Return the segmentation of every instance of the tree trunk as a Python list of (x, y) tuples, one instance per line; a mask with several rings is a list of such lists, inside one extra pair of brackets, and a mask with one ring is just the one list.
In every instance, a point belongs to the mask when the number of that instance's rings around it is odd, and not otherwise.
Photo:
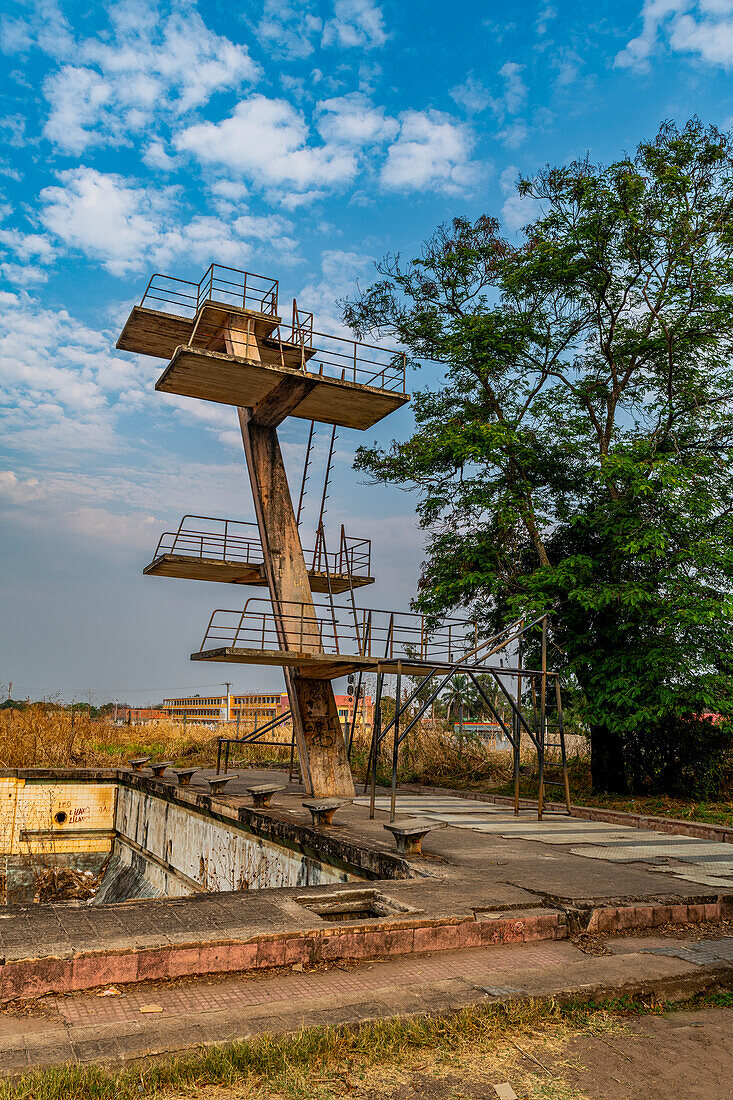
[(590, 724), (591, 746), (591, 765), (592, 787), (594, 793), (615, 793), (624, 794), (628, 792), (628, 786), (625, 770), (622, 739), (619, 734), (600, 724)]

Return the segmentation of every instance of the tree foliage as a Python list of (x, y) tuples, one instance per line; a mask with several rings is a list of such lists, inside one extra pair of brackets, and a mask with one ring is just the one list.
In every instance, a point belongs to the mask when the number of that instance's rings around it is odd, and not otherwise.
[(690, 720), (704, 711), (733, 714), (733, 465), (730, 452), (733, 428), (733, 144), (729, 136), (694, 119), (682, 130), (667, 122), (654, 139), (608, 167), (579, 161), (519, 182), (520, 192), (535, 199), (541, 212), (516, 245), (503, 238), (495, 218), (458, 219), (437, 231), (414, 261), (387, 256), (377, 282), (345, 307), (345, 318), (357, 333), (396, 336), (415, 362), (437, 359), (445, 369), (443, 385), (416, 394), (414, 434), (386, 449), (360, 448), (355, 465), (378, 480), (414, 487), (428, 546), (416, 606), (436, 617), (456, 607), (468, 608), (489, 631), (515, 613), (552, 609), (551, 637), (556, 662), (574, 678), (591, 735), (594, 784), (605, 790), (669, 785), (669, 771), (652, 764), (677, 738), (683, 751)]

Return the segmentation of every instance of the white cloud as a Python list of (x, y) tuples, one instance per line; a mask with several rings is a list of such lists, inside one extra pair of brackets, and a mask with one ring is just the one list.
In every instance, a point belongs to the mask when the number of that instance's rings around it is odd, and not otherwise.
[[(106, 36), (83, 38), (73, 43), (67, 30), (55, 39), (48, 34), (45, 17), (46, 5), (40, 5), (33, 24), (25, 23), (27, 36), (61, 64), (45, 81), (42, 88), (50, 109), (43, 133), (60, 149), (77, 154), (93, 144), (119, 143), (128, 136), (150, 131), (164, 117), (174, 119), (206, 104), (215, 92), (235, 89), (260, 77), (261, 72), (245, 47), (209, 30), (192, 4), (183, 3), (164, 17), (158, 11), (133, 0), (109, 8), (111, 30)], [(22, 48), (17, 30), (5, 46)]]
[(476, 114), (486, 109), (491, 104), (492, 99), (487, 89), (474, 73), (469, 73), (463, 84), (457, 86), (450, 90), (450, 95), (457, 104), (462, 107), (470, 114)]
[(158, 140), (154, 140), (148, 146), (142, 156), (142, 160), (146, 165), (154, 170), (166, 172), (173, 172), (178, 166), (177, 160), (167, 152), (162, 141)]
[[(697, 20), (690, 15), (681, 15), (673, 22), (670, 38), (671, 48), (678, 52), (696, 54), (702, 61), (728, 68), (733, 64), (733, 19), (704, 19)], [(699, 8), (703, 11), (713, 8), (711, 4), (701, 4)], [(731, 14), (731, 5), (726, 5), (727, 9), (726, 14)]]
[(33, 477), (19, 478), (14, 471), (0, 471), (0, 496), (15, 504), (23, 504), (30, 503), (39, 499), (46, 495), (46, 491), (38, 478)]
[(118, 175), (104, 174), (88, 167), (63, 171), (59, 176), (61, 185), (48, 187), (41, 192), (41, 219), (50, 232), (66, 244), (101, 262), (112, 274), (121, 275), (140, 268), (159, 240), (159, 225), (167, 204), (173, 201), (171, 194), (164, 191), (149, 191), (128, 182)]
[(382, 11), (372, 0), (334, 0), (334, 17), (326, 22), (321, 42), (325, 46), (333, 45), (342, 48), (371, 48), (383, 46), (387, 40)]
[(511, 164), (503, 170), (500, 177), (500, 186), (502, 191), (506, 196), (502, 208), (502, 218), (507, 229), (511, 232), (517, 232), (536, 218), (540, 212), (540, 206), (537, 200), (531, 197), (518, 195), (517, 189), (518, 169)]
[(45, 136), (63, 150), (75, 154), (81, 153), (93, 139), (90, 131), (105, 114), (109, 137), (119, 136), (122, 120), (113, 110), (107, 114), (106, 109), (112, 98), (112, 89), (109, 83), (99, 74), (90, 69), (71, 66), (64, 66), (46, 79), (43, 85), (44, 95), (52, 107), (44, 128)]
[(276, 58), (302, 59), (311, 55), (315, 47), (315, 42), (321, 34), (323, 27), (323, 21), (311, 11), (308, 6), (297, 0), (293, 3), (288, 0), (265, 0), (262, 17), (257, 27), (257, 34), (261, 45), (267, 50), (269, 55)]
[(355, 251), (331, 249), (324, 251), (321, 257), (320, 273), (312, 277), (298, 291), (297, 298), (300, 308), (314, 313), (315, 325), (318, 330), (354, 338), (352, 334), (343, 324), (338, 301), (356, 292), (359, 279), (365, 279), (374, 273), (373, 258)]
[(0, 231), (0, 245), (9, 250), (20, 260), (36, 259), (42, 262), (50, 262), (54, 256), (54, 250), (47, 238), (39, 234), (25, 234), (15, 229), (8, 229)]
[(674, 52), (695, 56), (702, 62), (727, 68), (733, 65), (733, 4), (728, 0), (645, 0), (641, 11), (642, 27), (640, 34), (629, 41), (615, 58), (616, 67), (647, 71), (650, 60), (662, 40)]
[(544, 7), (539, 12), (536, 20), (535, 27), (538, 35), (543, 36), (547, 34), (550, 21), (557, 17), (557, 10), (553, 5), (546, 3)]
[(329, 142), (362, 147), (389, 140), (395, 137), (399, 128), (397, 121), (386, 116), (383, 108), (374, 106), (366, 95), (359, 92), (354, 92), (347, 95), (323, 101), (317, 106), (319, 132)]
[(114, 421), (121, 409), (119, 391), (141, 391), (148, 383), (151, 376), (150, 366), (136, 359), (114, 355), (112, 334), (95, 331), (75, 319), (64, 310), (46, 309), (28, 294), (0, 294), (0, 428), (5, 446), (25, 452), (40, 452), (48, 456), (93, 450), (108, 454), (118, 447), (113, 430)]
[(577, 78), (583, 62), (577, 52), (569, 48), (560, 48), (556, 53), (553, 61), (553, 65), (556, 69), (558, 74), (556, 80), (557, 87), (566, 87), (573, 83)]
[(250, 254), (252, 241), (269, 241), (273, 250), (291, 256), (297, 249), (290, 222), (281, 216), (256, 216), (243, 212), (231, 221), (200, 214), (186, 221), (180, 208), (176, 189), (147, 187), (114, 174), (104, 174), (90, 168), (77, 168), (59, 174), (60, 185), (46, 188), (41, 192), (41, 219), (49, 232), (70, 248), (79, 250), (117, 276), (151, 267), (164, 267), (183, 255), (188, 261), (208, 263), (212, 260), (241, 267)]
[(496, 135), (501, 139), (503, 144), (508, 148), (513, 149), (518, 148), (526, 139), (529, 132), (526, 123), (518, 119), (513, 121)]
[(504, 89), (502, 101), (503, 106), (509, 114), (516, 114), (523, 108), (526, 102), (528, 89), (521, 75), (526, 66), (513, 62), (506, 62), (499, 71), (499, 75), (504, 79)]
[(47, 281), (49, 272), (34, 265), (3, 262), (0, 265), (0, 276), (13, 286), (24, 287), (40, 284)]
[(55, 56), (66, 56), (74, 50), (74, 42), (69, 25), (56, 0), (40, 0), (33, 11), (29, 4), (26, 10), (31, 12), (26, 18), (15, 19), (8, 17), (3, 20), (0, 43), (4, 52), (11, 54), (17, 52), (26, 52), (31, 46), (36, 45), (42, 50)]
[(389, 190), (431, 190), (454, 194), (464, 191), (475, 181), (479, 167), (471, 161), (470, 157), (474, 141), (472, 133), (465, 124), (459, 123), (446, 114), (433, 110), (424, 112), (408, 111), (400, 116), (401, 127), (399, 137), (390, 147), (381, 174), (382, 185)]
[(219, 179), (212, 183), (211, 188), (212, 192), (218, 197), (233, 202), (240, 202), (244, 200), (248, 193), (246, 186), (239, 181), (223, 179)]
[[(161, 363), (144, 356), (117, 353), (113, 348), (120, 328), (96, 331), (63, 310), (48, 309), (28, 293), (0, 293), (0, 430), (5, 448), (29, 459), (38, 455), (44, 471), (72, 464), (77, 472), (69, 476), (64, 492), (74, 493), (75, 505), (97, 505), (96, 490), (83, 488), (85, 476), (95, 486), (102, 478), (90, 461), (88, 455), (113, 457), (116, 465), (124, 452), (136, 456), (153, 448), (162, 423), (172, 427), (177, 421), (202, 428), (220, 442), (236, 423), (232, 409), (169, 395), (153, 395), (153, 384), (161, 370)], [(150, 510), (155, 498), (154, 477), (148, 474), (148, 492), (128, 485), (124, 494), (116, 473), (110, 475), (103, 495), (106, 502)], [(36, 482), (20, 486), (15, 475), (0, 475), (0, 495), (20, 505), (41, 492)], [(154, 427), (146, 438), (141, 434), (140, 417), (146, 413)], [(137, 432), (127, 436), (131, 417)], [(45, 471), (40, 485), (46, 489), (48, 481)]]
[(192, 125), (177, 135), (175, 143), (179, 150), (192, 153), (201, 163), (222, 166), (265, 188), (282, 188), (299, 191), (322, 187), (331, 188), (350, 182), (356, 174), (357, 162), (352, 152), (333, 144), (309, 145), (309, 130), (303, 115), (285, 100), (255, 95), (240, 102), (230, 116), (218, 123), (208, 122)]

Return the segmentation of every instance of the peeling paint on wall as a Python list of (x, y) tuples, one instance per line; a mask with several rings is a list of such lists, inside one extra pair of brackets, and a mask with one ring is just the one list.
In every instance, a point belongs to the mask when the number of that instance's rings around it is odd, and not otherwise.
[(182, 896), (197, 892), (229, 891), (342, 883), (362, 880), (362, 876), (313, 856), (257, 836), (243, 827), (238, 828), (146, 792), (123, 786), (118, 795), (114, 857), (122, 867), (144, 867), (144, 877), (160, 896)]

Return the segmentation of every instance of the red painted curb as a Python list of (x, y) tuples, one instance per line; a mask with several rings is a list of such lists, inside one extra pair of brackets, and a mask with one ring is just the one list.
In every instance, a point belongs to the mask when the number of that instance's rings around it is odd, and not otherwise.
[(401, 955), (423, 952), (566, 938), (565, 915), (559, 912), (545, 911), (506, 919), (488, 920), (458, 919), (442, 921), (392, 922), (387, 926), (339, 927), (255, 937), (247, 941), (227, 941), (169, 946), (145, 950), (88, 952), (66, 959), (50, 957), (10, 961), (0, 968), (0, 1001), (34, 998), (47, 993), (77, 991), (107, 984), (117, 984), (173, 977), (256, 970), (294, 964)]
[[(416, 922), (395, 921), (385, 925), (368, 925), (311, 930), (301, 933), (276, 933), (258, 936), (246, 941), (226, 941), (169, 946), (144, 950), (88, 952), (65, 959), (50, 957), (6, 962), (0, 969), (0, 1001), (34, 998), (49, 993), (74, 992), (106, 984), (118, 984), (166, 978), (256, 970), (291, 965), (297, 961), (308, 964), (346, 959), (359, 959), (568, 938), (564, 913), (547, 910), (493, 920), (454, 919)], [(594, 909), (589, 919), (587, 931), (611, 933), (657, 927), (670, 923), (695, 923), (733, 918), (733, 896), (721, 896), (715, 902), (665, 905), (634, 905)]]
[(587, 932), (601, 932), (610, 933), (659, 927), (670, 923), (679, 924), (726, 920), (733, 918), (733, 896), (720, 896), (716, 902), (672, 904), (668, 905), (634, 905), (594, 909), (591, 914), (587, 927)]

